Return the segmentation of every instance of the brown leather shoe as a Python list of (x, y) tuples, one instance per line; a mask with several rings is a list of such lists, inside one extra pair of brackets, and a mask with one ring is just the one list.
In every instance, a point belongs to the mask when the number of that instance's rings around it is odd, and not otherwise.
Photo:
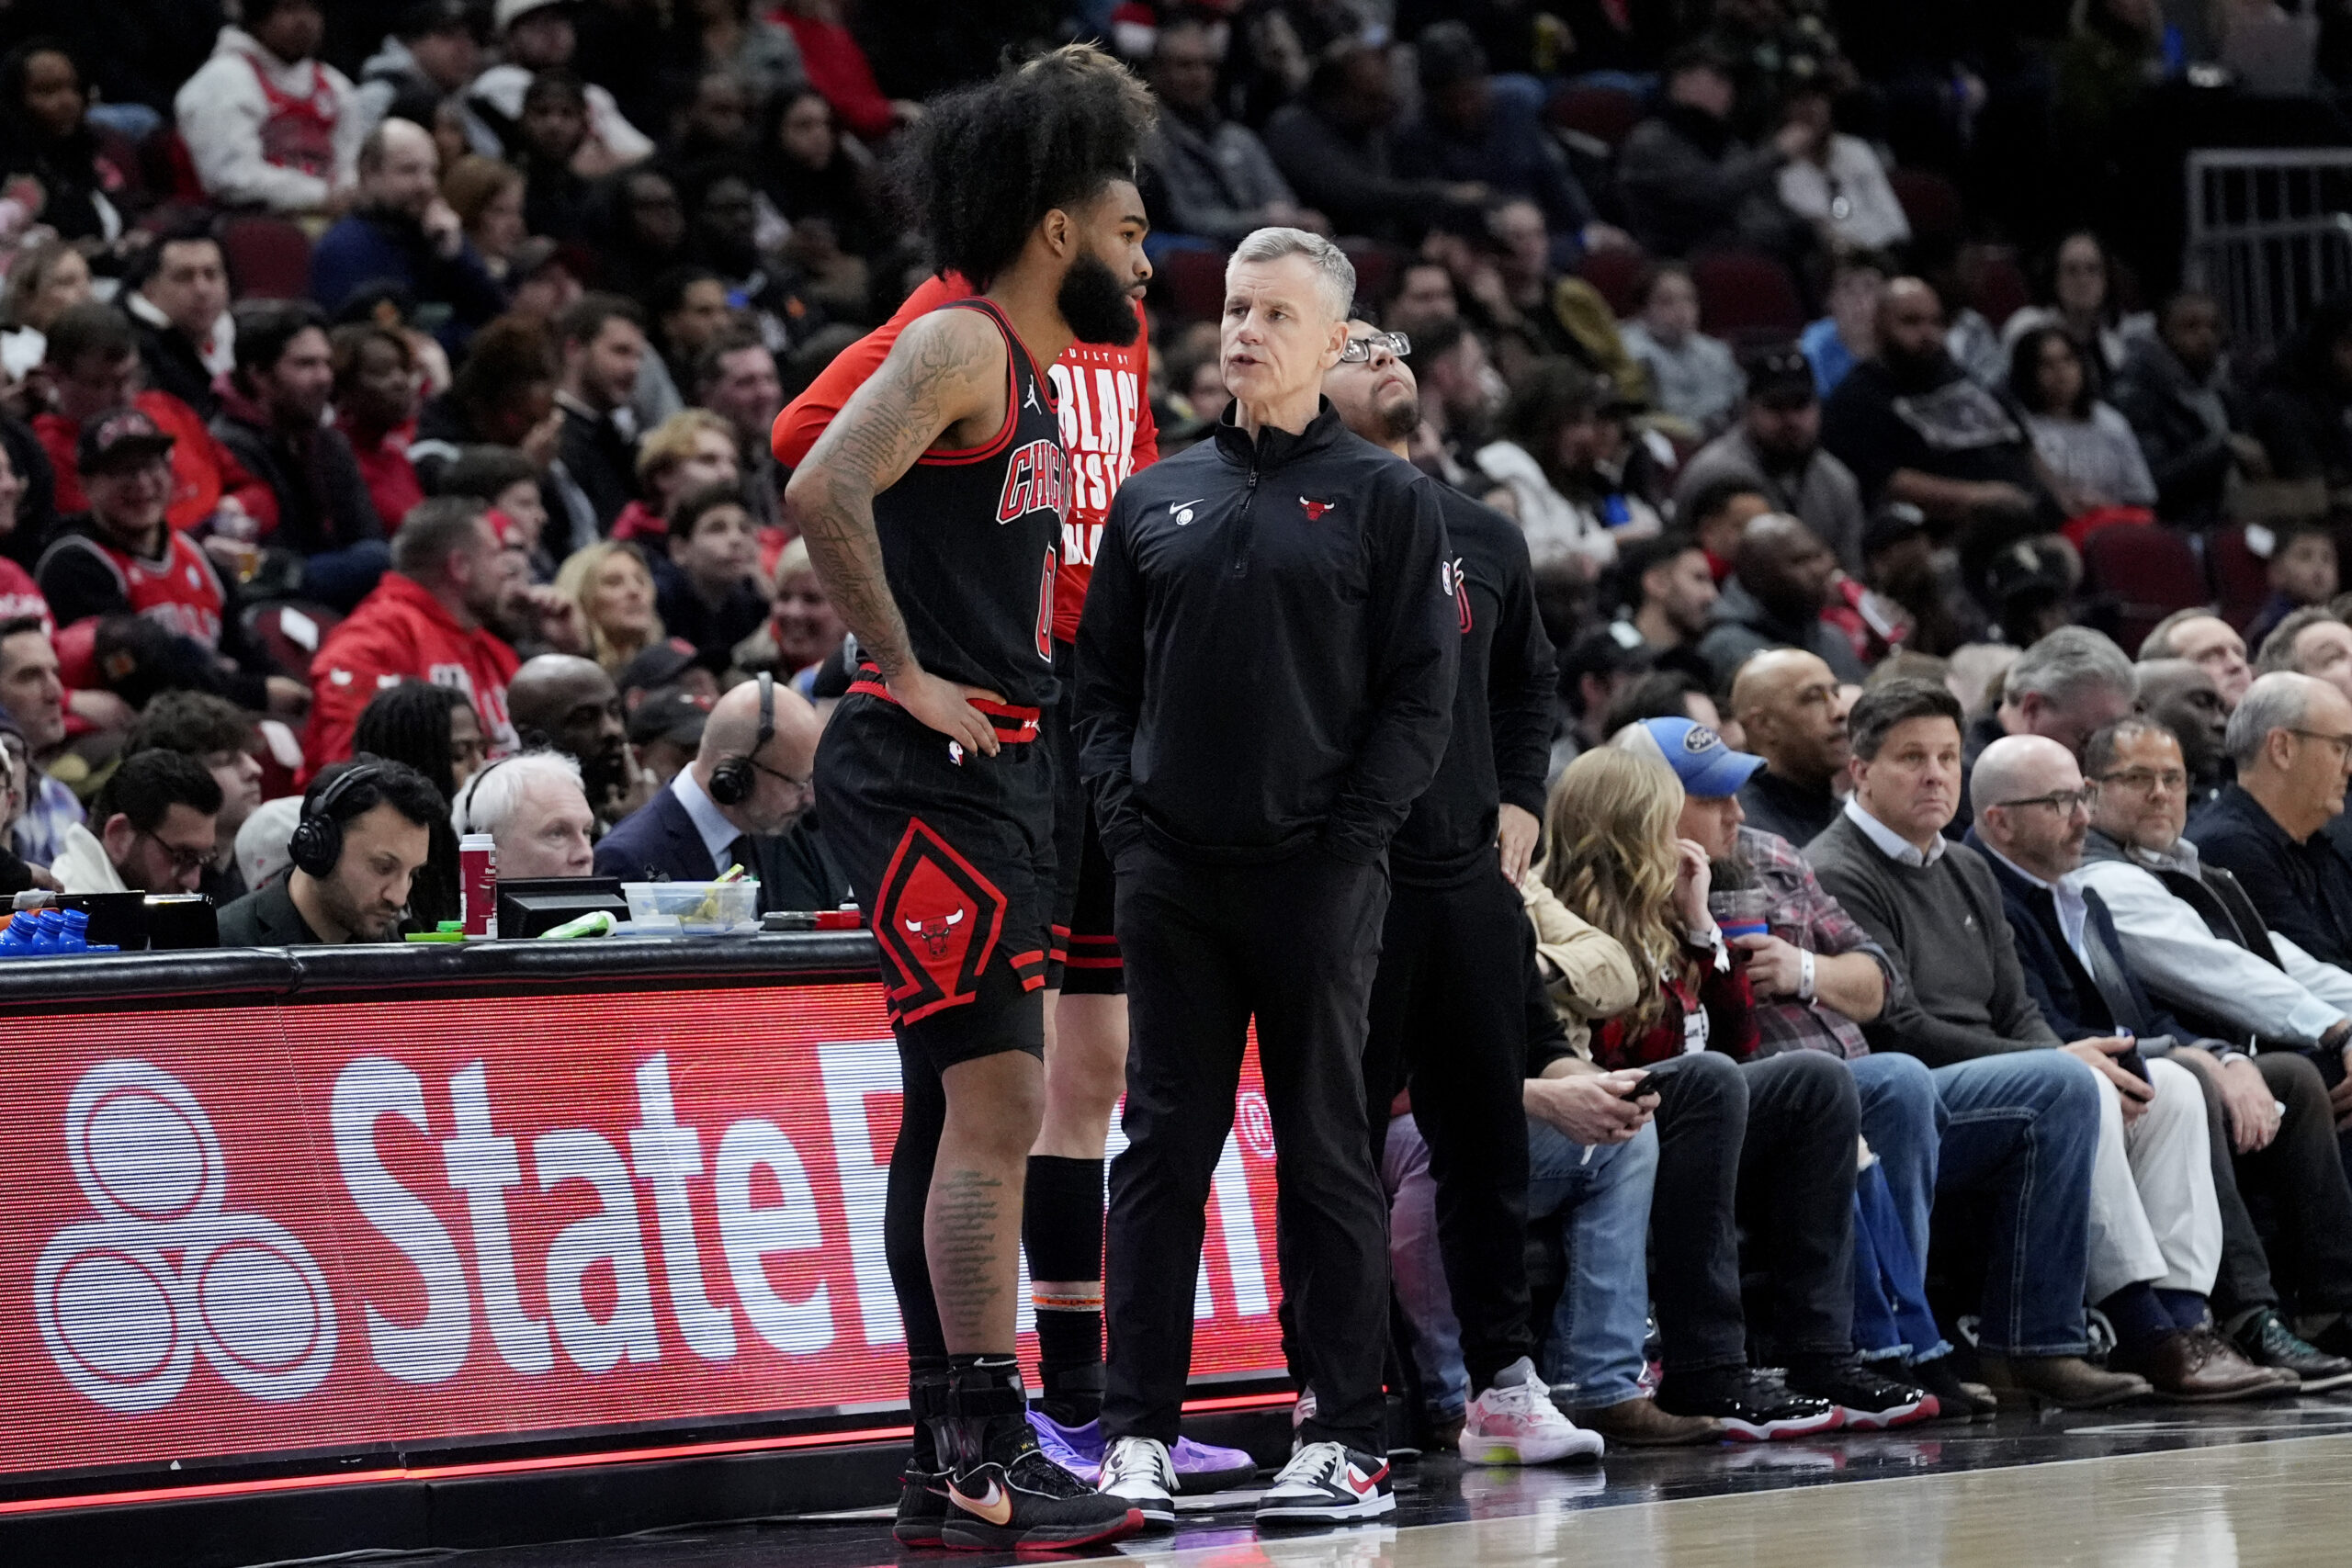
[(2300, 1380), (2284, 1370), (2257, 1366), (2233, 1348), (2208, 1325), (2165, 1337), (2130, 1357), (2120, 1350), (2115, 1358), (2119, 1365), (2127, 1364), (2144, 1374), (2161, 1398), (2186, 1403), (2208, 1403), (2260, 1400), (2300, 1393)]
[(1692, 1446), (1721, 1441), (1726, 1435), (1723, 1423), (1712, 1417), (1673, 1416), (1658, 1408), (1653, 1400), (1637, 1396), (1609, 1406), (1575, 1409), (1569, 1417), (1577, 1425), (1601, 1435), (1609, 1443), (1632, 1447)]
[(1988, 1353), (1980, 1356), (1980, 1372), (1986, 1386), (2006, 1404), (2013, 1400), (2079, 1409), (2103, 1408), (2154, 1393), (2149, 1381), (2133, 1374), (2104, 1371), (2075, 1356), (2009, 1358)]

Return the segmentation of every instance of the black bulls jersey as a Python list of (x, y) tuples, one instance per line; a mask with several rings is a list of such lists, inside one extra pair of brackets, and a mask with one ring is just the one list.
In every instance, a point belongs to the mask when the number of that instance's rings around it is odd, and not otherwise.
[(1009, 704), (1039, 708), (1055, 700), (1051, 632), (1058, 546), (1069, 501), (1069, 468), (1051, 387), (1002, 313), (988, 300), (968, 298), (939, 308), (978, 311), (993, 321), (1007, 342), (1010, 404), (1004, 426), (988, 445), (965, 451), (928, 450), (899, 481), (874, 498), (873, 511), (888, 585), (907, 624), (913, 653), (926, 671), (947, 680), (1000, 692)]

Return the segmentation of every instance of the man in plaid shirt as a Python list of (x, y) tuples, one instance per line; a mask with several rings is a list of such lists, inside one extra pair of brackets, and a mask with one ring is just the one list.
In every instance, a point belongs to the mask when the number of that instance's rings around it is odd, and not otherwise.
[[(1817, 958), (1864, 953), (1878, 966), (1888, 992), (1900, 983), (1885, 953), (1819, 884), (1808, 863), (1787, 840), (1742, 825), (1736, 830), (1736, 861), (1755, 885), (1772, 896), (1769, 919), (1773, 937)], [(1750, 970), (1760, 1055), (1795, 1049), (1820, 1049), (1853, 1061), (1871, 1055), (1859, 1023), (1820, 998), (1802, 999), (1793, 993), (1774, 990), (1768, 977)], [(1871, 1095), (1868, 1086), (1863, 1089), (1866, 1116)]]

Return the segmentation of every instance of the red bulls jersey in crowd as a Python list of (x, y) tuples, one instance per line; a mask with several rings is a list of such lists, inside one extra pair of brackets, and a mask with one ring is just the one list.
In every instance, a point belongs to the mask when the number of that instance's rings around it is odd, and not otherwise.
[(177, 529), (164, 528), (164, 550), (157, 559), (138, 556), (85, 532), (64, 534), (50, 546), (49, 554), (69, 550), (84, 551), (103, 563), (115, 579), (130, 610), (208, 648), (219, 648), (226, 597), (224, 588), (203, 550)]

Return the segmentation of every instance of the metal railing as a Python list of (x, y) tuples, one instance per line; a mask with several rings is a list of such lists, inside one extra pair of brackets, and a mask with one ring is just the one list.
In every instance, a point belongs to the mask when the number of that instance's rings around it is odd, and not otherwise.
[(2352, 149), (2288, 149), (2193, 151), (2186, 164), (2188, 224), (2183, 265), (2183, 283), (2216, 298), (2241, 360), (2258, 359), (2287, 344), (2317, 301), (2352, 290)]

